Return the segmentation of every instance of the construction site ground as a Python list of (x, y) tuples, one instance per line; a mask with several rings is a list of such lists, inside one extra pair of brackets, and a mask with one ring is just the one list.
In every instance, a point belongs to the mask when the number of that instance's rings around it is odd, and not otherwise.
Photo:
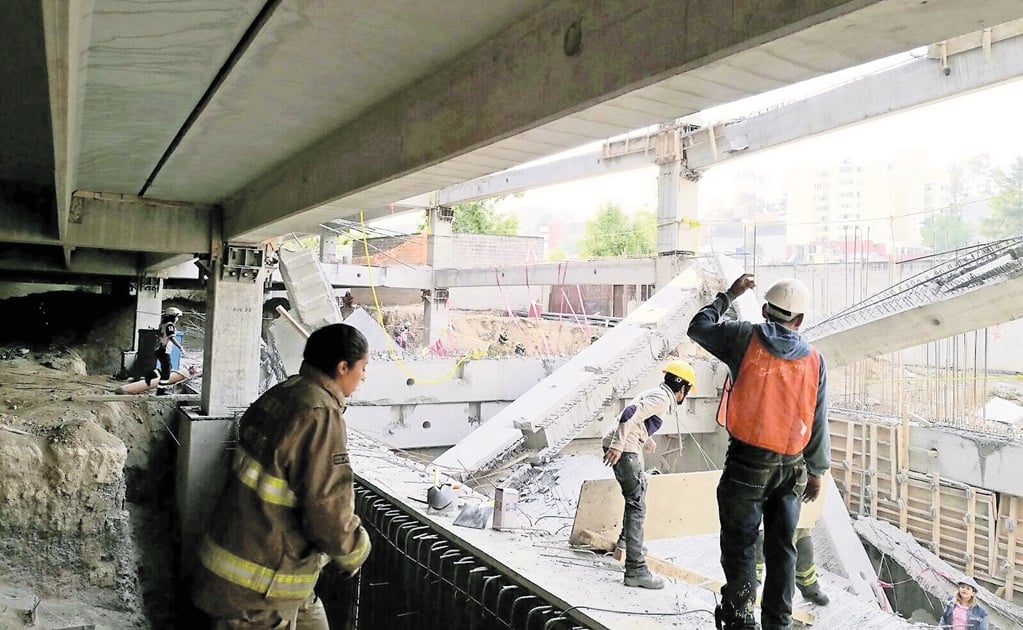
[[(176, 575), (179, 562), (173, 485), (177, 442), (172, 425), (175, 405), (194, 396), (117, 395), (122, 356), (134, 336), (134, 300), (98, 294), (62, 292), (2, 301), (0, 309), (25, 325), (4, 327), (0, 339), (0, 581), (0, 629), (63, 628), (91, 625), (98, 629), (176, 628), (183, 596)], [(582, 590), (558, 590), (559, 598), (593, 607), (592, 615), (614, 628), (623, 621), (621, 613), (597, 611), (607, 602), (624, 601), (620, 570), (610, 558), (566, 544), (580, 480), (611, 474), (599, 461), (599, 445), (591, 440), (567, 447), (562, 458), (522, 479), (535, 490), (523, 496), (520, 529), (513, 532), (455, 529), (483, 545), (511, 546), (523, 551), (522, 575), (542, 583), (551, 575), (570, 576), (550, 583), (585, 584)], [(593, 331), (571, 321), (512, 320), (496, 312), (452, 312), (450, 326), (463, 351), (493, 347), (500, 332), (507, 329), (512, 347), (520, 339), (531, 354), (546, 345), (569, 355), (588, 345)], [(631, 627), (712, 628), (713, 593), (692, 584), (673, 582), (664, 592), (648, 593), (628, 608)], [(366, 442), (359, 448), (373, 457), (369, 480), (392, 487), (399, 497), (423, 491), (430, 479), (425, 465), (436, 451), (412, 459), (399, 457), (378, 443)], [(893, 617), (878, 618), (843, 590), (841, 577), (826, 570), (827, 590), (837, 604), (823, 611), (826, 628), (908, 628), (907, 622)], [(718, 580), (716, 541), (696, 540), (651, 541), (651, 553)], [(185, 293), (169, 303), (184, 309), (185, 365), (202, 365), (204, 304)], [(383, 311), (385, 327), (391, 333), (408, 320), (413, 333), (422, 329), (421, 308), (402, 307)], [(513, 466), (477, 484), (485, 496), (492, 496), (493, 483), (516, 471)]]

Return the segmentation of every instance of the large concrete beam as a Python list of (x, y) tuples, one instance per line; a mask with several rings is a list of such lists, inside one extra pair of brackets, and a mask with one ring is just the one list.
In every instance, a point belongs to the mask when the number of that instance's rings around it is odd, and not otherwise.
[(957, 431), (953, 428), (913, 426), (910, 436), (910, 469), (928, 473), (939, 473), (942, 477), (989, 490), (1023, 497), (1023, 445), (990, 435), (983, 435), (975, 432)]
[[(812, 328), (805, 334), (825, 357), (830, 368), (848, 365), (857, 361), (917, 346), (935, 340), (1017, 319), (1023, 317), (1023, 276), (975, 289), (947, 299), (939, 300), (904, 310), (878, 305), (866, 312), (875, 316), (864, 323), (818, 338), (819, 331)], [(864, 318), (871, 317), (865, 313)]]
[(77, 192), (72, 199), (71, 214), (67, 228), (66, 242), (75, 247), (83, 247), (174, 254), (181, 252), (205, 253), (210, 249), (211, 221), (216, 211), (211, 207), (157, 201), (130, 196)]
[[(735, 123), (702, 129), (692, 133), (687, 140), (686, 156), (689, 168), (704, 169), (726, 159), (780, 146), (787, 143), (996, 85), (1023, 76), (1023, 36), (993, 43), (988, 50), (977, 48), (948, 57), (949, 74), (945, 75), (939, 60), (922, 57), (891, 69), (864, 77), (808, 98), (770, 110)], [(710, 142), (709, 133), (715, 133), (715, 142)]]
[(503, 266), (498, 268), (450, 269), (437, 269), (436, 276), (437, 287), (475, 287), (486, 286), (563, 285), (654, 284), (656, 259), (645, 258), (553, 263), (530, 265)]
[(519, 192), (542, 186), (616, 173), (652, 165), (655, 156), (653, 152), (631, 153), (618, 156), (604, 156), (601, 150), (534, 166), (505, 171), (441, 189), (436, 194), (438, 204), (447, 206)]
[(1017, 319), (1023, 316), (1023, 236), (984, 244), (899, 283), (814, 325), (804, 332), (805, 337), (814, 343), (832, 367), (847, 365), (856, 361), (917, 346), (931, 341)]
[[(991, 44), (989, 49), (974, 48), (948, 57), (949, 74), (945, 75), (938, 60), (922, 57), (893, 68), (855, 80), (816, 95), (738, 121), (705, 127), (681, 134), (689, 169), (705, 169), (725, 160), (780, 146), (784, 144), (991, 86), (1023, 76), (1023, 37), (1011, 37)], [(679, 133), (677, 128), (632, 138), (633, 147), (609, 156), (603, 147), (592, 152), (534, 166), (504, 171), (436, 191), (437, 204), (450, 205), (510, 194), (536, 187), (561, 183), (652, 165), (659, 156), (652, 148), (658, 136)]]
[(135, 277), (138, 273), (137, 257), (134, 253), (102, 251), (90, 249), (80, 249), (72, 252), (70, 264), (65, 261), (62, 248), (56, 246), (44, 249), (36, 247), (25, 249), (13, 245), (0, 252), (0, 271), (43, 275), (54, 273), (108, 276), (118, 276)]
[(554, 456), (572, 439), (603, 414), (608, 404), (630, 389), (656, 364), (685, 340), (689, 318), (708, 296), (700, 294), (704, 283), (693, 264), (684, 264), (674, 280), (647, 300), (643, 305), (556, 371), (496, 415), (483, 426), (435, 459), (434, 463), (448, 470), (479, 471), (501, 461), (523, 443), (534, 453), (534, 460), (545, 461)]
[[(336, 210), (320, 206), (576, 113), (626, 94), (643, 98), (642, 88), (761, 46), (766, 49), (788, 43), (790, 51), (805, 48), (810, 41), (825, 41), (836, 53), (814, 59), (814, 66), (787, 78), (795, 81), (962, 33), (964, 19), (975, 28), (1018, 17), (1018, 9), (996, 0), (963, 5), (953, 0), (934, 0), (924, 3), (901, 0), (767, 0), (732, 3), (697, 2), (681, 10), (675, 0), (652, 0), (642, 5), (556, 0), (384, 102), (257, 178), (226, 200), (225, 238), (245, 242), (261, 241), (336, 218)], [(605, 136), (665, 119), (661, 115), (637, 113), (624, 127), (608, 122)], [(870, 41), (870, 55), (846, 56), (839, 51), (863, 51), (864, 41)], [(571, 45), (574, 32), (581, 33), (581, 47)], [(679, 116), (696, 111), (679, 103)], [(406, 196), (430, 190), (408, 190)]]
[[(42, 0), (45, 45), (46, 49), (54, 159), (54, 183), (56, 191), (56, 222), (58, 237), (63, 243), (67, 236), (72, 194), (76, 187), (74, 161), (78, 148), (80, 109), (82, 105), (78, 96), (80, 79), (80, 65), (84, 55), (83, 41), (87, 40), (91, 25), (94, 0), (68, 2), (64, 0)], [(72, 247), (66, 243), (63, 247), (65, 263), (70, 268)]]
[(432, 279), (429, 267), (386, 266), (338, 265), (322, 264), (323, 271), (331, 285), (337, 287), (366, 287), (371, 285), (391, 288), (422, 289), (436, 286), (449, 288), (507, 286), (641, 284), (654, 284), (656, 260), (652, 258), (629, 259), (552, 263), (464, 269), (453, 268), (437, 269)]
[(422, 289), (431, 288), (432, 284), (430, 268), (424, 267), (411, 267), (399, 265), (379, 266), (321, 264), (324, 274), (331, 285), (335, 287), (366, 287), (371, 286), (410, 289)]

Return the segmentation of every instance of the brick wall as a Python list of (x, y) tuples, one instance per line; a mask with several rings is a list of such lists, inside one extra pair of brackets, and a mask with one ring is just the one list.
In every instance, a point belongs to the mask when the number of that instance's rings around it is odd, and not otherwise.
[[(545, 262), (544, 238), (538, 237), (455, 233), (451, 240), (451, 266), (458, 268), (484, 268)], [(453, 288), (450, 292), (450, 307), (458, 309), (495, 309), (505, 311), (509, 306), (514, 310), (526, 310), (532, 300), (547, 303), (548, 287), (499, 287), (495, 286)], [(427, 240), (425, 233), (407, 236), (368, 238), (371, 264), (384, 266), (399, 264), (426, 265)], [(413, 304), (420, 301), (419, 290), (377, 290), (381, 301), (390, 304)], [(363, 246), (357, 243), (354, 249), (353, 264), (367, 264)]]
[[(522, 264), (544, 262), (545, 256), (544, 241), (543, 237), (472, 234), (455, 233), (451, 241), (451, 255), (452, 265), (458, 268), (471, 268)], [(402, 263), (413, 265), (425, 265), (427, 239), (425, 233), (406, 236), (368, 238), (371, 264), (384, 266)], [(355, 246), (353, 257), (354, 264), (365, 264), (366, 258), (362, 246)]]

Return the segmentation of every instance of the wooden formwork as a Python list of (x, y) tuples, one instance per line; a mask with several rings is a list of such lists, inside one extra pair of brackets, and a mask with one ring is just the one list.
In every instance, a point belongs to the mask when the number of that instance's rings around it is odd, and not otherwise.
[(1004, 586), (1003, 595), (1010, 600), (1014, 594), (1023, 594), (1023, 575), (1016, 563), (1023, 564), (1023, 532), (1018, 532), (1017, 523), (1023, 516), (1023, 498), (989, 491), (942, 478), (938, 474), (907, 470), (906, 428), (887, 421), (875, 421), (832, 416), (830, 421), (832, 461), (832, 473), (843, 489), (843, 497), (850, 514), (875, 516), (898, 526), (951, 565), (984, 581)]
[(1005, 599), (1011, 599), (1015, 593), (1023, 593), (1023, 576), (1017, 563), (1023, 561), (1023, 533), (1019, 532), (1019, 520), (1023, 515), (1023, 498), (1014, 496), (1003, 495), (998, 512), (997, 551), (996, 550), (997, 563), (992, 574), (998, 581), (1004, 585), (1004, 595)]
[(851, 514), (878, 516), (886, 519), (898, 513), (899, 481), (898, 467), (899, 427), (888, 424), (869, 423), (842, 418), (831, 418), (830, 423), (832, 466), (832, 474), (842, 489), (849, 510)]
[(908, 531), (920, 542), (928, 547), (937, 555), (970, 575), (981, 577), (991, 576), (996, 556), (997, 498), (994, 493), (962, 484), (943, 480), (937, 475), (927, 475), (911, 472), (907, 486), (909, 495), (904, 502), (907, 511)]

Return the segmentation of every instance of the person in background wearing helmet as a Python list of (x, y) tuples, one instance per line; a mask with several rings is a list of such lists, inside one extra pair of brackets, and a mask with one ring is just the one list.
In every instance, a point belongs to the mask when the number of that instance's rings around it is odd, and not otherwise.
[(761, 312), (766, 321), (758, 324), (721, 319), (734, 300), (756, 286), (753, 275), (743, 274), (710, 304), (700, 309), (689, 324), (689, 337), (728, 366), (732, 378), (726, 381), (717, 419), (729, 432), (729, 445), (717, 492), (720, 527), (721, 562), (725, 577), (721, 603), (714, 612), (717, 628), (727, 630), (757, 630), (753, 609), (756, 591), (754, 551), (761, 522), (764, 526), (765, 575), (761, 619), (763, 630), (791, 629), (796, 557), (794, 536), (802, 501), (811, 501), (820, 494), (821, 478), (830, 466), (830, 442), (827, 423), (826, 366), (820, 354), (798, 333), (811, 302), (810, 290), (800, 281), (792, 279), (778, 281), (767, 290)]
[(626, 586), (653, 589), (664, 588), (664, 579), (652, 574), (646, 566), (643, 527), (645, 512), (645, 496), (647, 485), (644, 470), (643, 452), (655, 452), (656, 444), (652, 436), (661, 427), (665, 416), (677, 414), (677, 408), (695, 384), (695, 371), (687, 362), (676, 359), (663, 368), (664, 382), (657, 387), (640, 393), (621, 411), (617, 428), (603, 439), (604, 463), (612, 467), (625, 501), (623, 528), (617, 546), (625, 548), (625, 569), (624, 582)]
[(968, 576), (964, 576), (958, 583), (957, 593), (947, 599), (941, 616), (939, 620), (939, 627), (944, 629), (959, 630), (989, 630), (988, 614), (976, 597), (979, 588), (976, 582)]
[(214, 630), (271, 629), (329, 630), (329, 625), (323, 604), (313, 592), (323, 566), (331, 561), (346, 577), (356, 574), (372, 552), (370, 538), (355, 510), (355, 495), (344, 413), (346, 401), (363, 381), (369, 356), (367, 339), (356, 328), (339, 322), (317, 329), (307, 339), (299, 373), (274, 386), (252, 403), (240, 419), (233, 466), (200, 546), (191, 596), (197, 607), (212, 618)]
[(155, 353), (158, 368), (148, 375), (145, 380), (148, 387), (153, 379), (158, 380), (159, 385), (167, 385), (171, 374), (171, 357), (169, 349), (170, 344), (176, 346), (183, 356), (184, 350), (177, 340), (176, 323), (182, 315), (182, 311), (175, 307), (169, 307), (164, 311), (158, 331)]

